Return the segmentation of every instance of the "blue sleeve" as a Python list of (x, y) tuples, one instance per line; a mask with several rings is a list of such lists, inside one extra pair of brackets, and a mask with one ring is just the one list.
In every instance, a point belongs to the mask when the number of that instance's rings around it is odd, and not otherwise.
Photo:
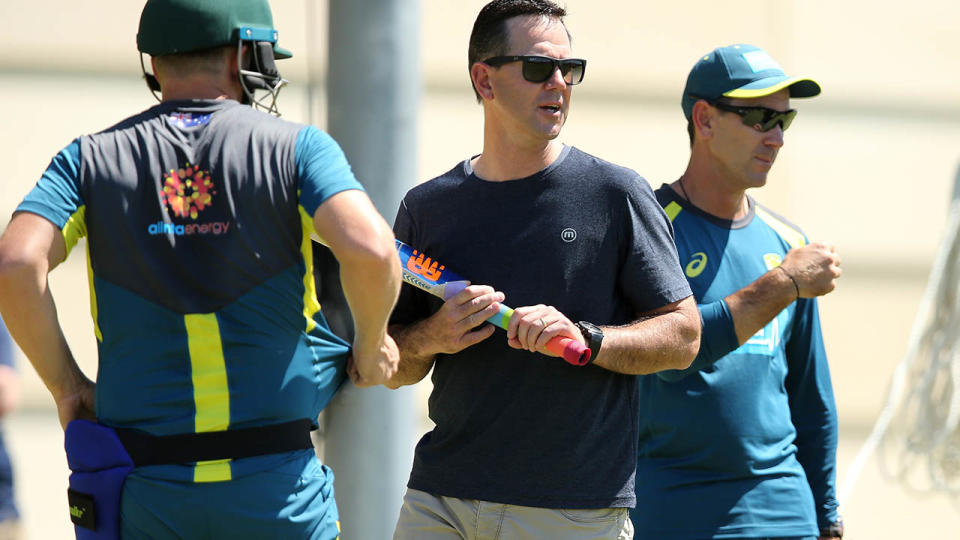
[(76, 139), (55, 156), (35, 186), (17, 208), (15, 212), (29, 212), (40, 215), (50, 221), (58, 228), (63, 230), (69, 219), (84, 205), (81, 195), (80, 184), (80, 150), (79, 139)]
[(715, 362), (739, 347), (732, 316), (726, 303), (723, 299), (709, 304), (699, 304), (698, 309), (701, 317), (702, 329), (699, 352), (690, 366), (683, 370), (667, 370), (656, 373), (658, 377), (669, 382), (674, 382)]
[(6, 365), (14, 368), (14, 350), (15, 350), (12, 338), (1, 318), (0, 321), (0, 365)]
[(319, 206), (330, 197), (342, 191), (354, 189), (363, 190), (362, 186), (356, 179), (341, 148), (328, 134), (312, 126), (306, 126), (299, 132), (296, 143), (295, 156), (300, 204), (309, 215), (313, 216)]
[(827, 358), (822, 338), (817, 303), (815, 299), (800, 299), (797, 303), (792, 332), (786, 347), (788, 370), (785, 385), (788, 394), (792, 420), (797, 432), (798, 459), (805, 471), (814, 498), (819, 528), (823, 528), (836, 521), (838, 517), (835, 481), (838, 432), (837, 414)]

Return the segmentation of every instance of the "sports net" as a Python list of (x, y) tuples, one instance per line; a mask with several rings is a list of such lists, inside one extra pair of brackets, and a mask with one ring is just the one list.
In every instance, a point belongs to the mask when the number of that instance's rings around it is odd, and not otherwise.
[(840, 505), (846, 503), (868, 458), (876, 450), (883, 472), (913, 490), (945, 492), (960, 506), (960, 350), (960, 171), (958, 171), (946, 232), (933, 266), (911, 334), (906, 356), (894, 372), (887, 401), (871, 433), (851, 465), (839, 491)]

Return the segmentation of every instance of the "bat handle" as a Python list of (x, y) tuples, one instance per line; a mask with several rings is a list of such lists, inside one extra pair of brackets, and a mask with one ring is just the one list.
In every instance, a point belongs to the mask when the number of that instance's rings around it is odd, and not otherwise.
[(583, 344), (573, 339), (560, 336), (552, 338), (545, 346), (551, 352), (561, 357), (568, 363), (577, 366), (583, 366), (587, 364), (591, 357), (591, 350)]
[[(573, 339), (561, 336), (557, 336), (548, 341), (546, 348), (551, 352), (561, 357), (570, 364), (577, 366), (582, 366), (587, 364), (591, 357), (591, 350), (581, 343)], [(487, 321), (501, 328), (506, 329), (513, 314), (514, 310), (503, 305), (501, 305), (500, 311), (496, 314), (487, 319)]]

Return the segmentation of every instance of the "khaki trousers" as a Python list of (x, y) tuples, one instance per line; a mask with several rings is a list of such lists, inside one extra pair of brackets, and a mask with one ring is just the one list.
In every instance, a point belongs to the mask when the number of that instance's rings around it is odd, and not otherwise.
[(633, 536), (633, 527), (626, 508), (583, 509), (546, 509), (432, 495), (423, 491), (407, 489), (394, 535), (394, 540), (579, 540), (593, 539), (631, 540)]
[(23, 537), (21, 525), (19, 519), (14, 518), (2, 521), (0, 521), (0, 540), (18, 540)]

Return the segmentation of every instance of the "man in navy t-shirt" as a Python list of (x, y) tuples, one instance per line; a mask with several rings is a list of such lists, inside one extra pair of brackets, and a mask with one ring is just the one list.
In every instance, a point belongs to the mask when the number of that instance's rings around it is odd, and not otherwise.
[[(430, 416), (437, 426), (418, 443), (395, 539), (488, 538), (613, 539), (633, 537), (626, 509), (633, 506), (637, 413), (637, 374), (686, 367), (694, 357), (699, 337), (699, 317), (677, 259), (669, 222), (641, 176), (556, 140), (568, 114), (572, 87), (583, 79), (586, 61), (573, 57), (563, 9), (545, 0), (498, 0), (485, 5), (475, 22), (468, 55), (471, 80), (484, 112), (483, 153), (458, 163), (448, 172), (409, 191), (402, 202), (393, 228), (398, 237), (474, 283), (445, 302), (405, 285), (390, 323), (402, 355), (393, 385), (417, 383), (433, 368)], [(544, 346), (554, 336), (568, 337), (590, 346), (591, 364), (580, 366), (564, 362)], [(517, 308), (504, 333), (484, 321), (499, 310), (501, 302)]]

